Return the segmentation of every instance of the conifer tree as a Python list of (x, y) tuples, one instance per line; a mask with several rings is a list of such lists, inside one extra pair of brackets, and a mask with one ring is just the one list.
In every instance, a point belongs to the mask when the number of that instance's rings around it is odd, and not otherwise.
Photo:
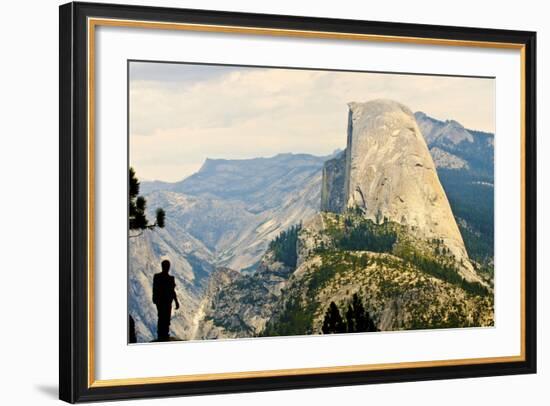
[(354, 312), (354, 310), (351, 304), (349, 304), (346, 313), (346, 326), (347, 332), (352, 333), (357, 331), (356, 320)]
[(364, 307), (363, 302), (360, 298), (356, 292), (352, 298), (351, 302), (348, 306), (348, 310), (346, 314), (348, 332), (369, 332), (378, 331), (374, 323), (369, 314)]
[(331, 302), (325, 316), (322, 328), (322, 332), (325, 334), (343, 333), (346, 332), (346, 326), (335, 303)]
[(269, 247), (273, 252), (275, 260), (279, 261), (292, 268), (296, 268), (297, 258), (297, 246), (298, 236), (303, 224), (299, 223), (290, 227), (290, 228), (281, 232), (275, 239), (270, 242)]
[(355, 321), (355, 332), (363, 332), (368, 331), (368, 321), (366, 312), (364, 307), (362, 301), (355, 292), (352, 299), (352, 304), (353, 314)]
[(140, 184), (136, 176), (134, 169), (130, 166), (129, 173), (129, 230), (142, 230), (142, 232), (138, 234), (129, 236), (130, 238), (138, 236), (142, 234), (143, 230), (156, 228), (154, 227), (164, 228), (165, 224), (165, 211), (161, 208), (157, 208), (156, 213), (156, 222), (150, 225), (146, 216), (146, 207), (147, 203), (145, 198), (143, 196), (139, 196)]

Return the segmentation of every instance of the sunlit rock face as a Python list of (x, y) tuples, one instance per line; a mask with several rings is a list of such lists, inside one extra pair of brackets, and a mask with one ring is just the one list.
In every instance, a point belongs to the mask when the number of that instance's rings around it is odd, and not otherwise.
[[(437, 174), (435, 165), (413, 114), (406, 106), (391, 100), (376, 100), (364, 103), (349, 102), (348, 130), (342, 195), (346, 207), (362, 211), (364, 216), (378, 222), (388, 219), (408, 226), (417, 237), (441, 239), (459, 263), (462, 276), (469, 281), (479, 280), (469, 260), (462, 237)], [(328, 181), (328, 176), (324, 176), (323, 185)]]

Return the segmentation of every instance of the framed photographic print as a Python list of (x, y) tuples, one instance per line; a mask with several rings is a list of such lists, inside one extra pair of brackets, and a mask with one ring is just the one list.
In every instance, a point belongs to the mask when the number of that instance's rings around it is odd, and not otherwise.
[(60, 11), (60, 398), (69, 402), (299, 388), (529, 373), (536, 372), (536, 294), (535, 33), (531, 32), (69, 2)]

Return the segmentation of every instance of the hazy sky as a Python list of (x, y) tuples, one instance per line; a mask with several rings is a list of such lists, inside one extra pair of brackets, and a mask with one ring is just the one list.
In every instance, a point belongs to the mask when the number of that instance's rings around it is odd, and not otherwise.
[(231, 67), (199, 65), (131, 62), (130, 67), (130, 161), (141, 180), (178, 181), (199, 170), (205, 158), (239, 159), (273, 155), (286, 152), (326, 155), (338, 148), (346, 148), (347, 103), (353, 101), (362, 102), (380, 98), (389, 98), (403, 103), (413, 111), (421, 111), (440, 120), (453, 119), (472, 129), (494, 132), (494, 80), (488, 79), (445, 77), (354, 72), (334, 72), (305, 70)]

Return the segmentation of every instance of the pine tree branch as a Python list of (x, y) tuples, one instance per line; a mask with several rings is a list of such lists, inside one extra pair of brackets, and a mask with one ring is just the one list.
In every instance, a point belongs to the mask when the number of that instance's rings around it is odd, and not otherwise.
[(155, 224), (149, 224), (145, 226), (139, 234), (133, 235), (129, 235), (129, 238), (133, 238), (138, 237), (142, 235), (143, 235), (144, 231), (147, 230), (151, 230), (157, 227), (157, 222), (153, 223)]

